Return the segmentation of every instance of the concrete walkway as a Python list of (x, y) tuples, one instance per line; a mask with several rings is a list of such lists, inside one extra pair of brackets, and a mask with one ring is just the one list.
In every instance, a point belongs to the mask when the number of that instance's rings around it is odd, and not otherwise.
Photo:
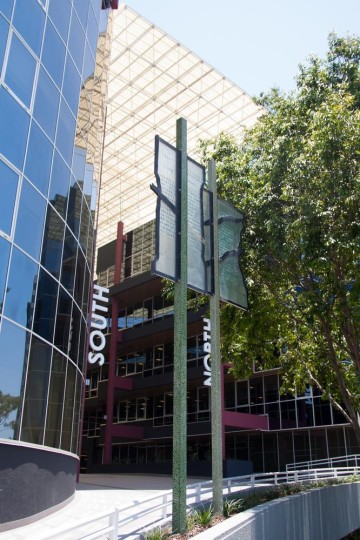
[[(158, 475), (134, 475), (112, 474), (92, 475), (82, 474), (78, 485), (74, 499), (63, 508), (31, 524), (0, 533), (0, 540), (36, 540), (51, 536), (57, 529), (75, 525), (81, 521), (88, 519), (101, 512), (111, 512), (116, 506), (120, 510), (134, 504), (134, 511), (138, 503), (172, 489), (172, 476)], [(59, 540), (77, 540), (80, 531), (63, 534)], [(188, 484), (207, 481), (205, 479), (188, 478)], [(127, 532), (119, 530), (120, 537), (125, 538)], [(150, 523), (148, 519), (144, 526)], [(90, 532), (91, 528), (85, 531)]]

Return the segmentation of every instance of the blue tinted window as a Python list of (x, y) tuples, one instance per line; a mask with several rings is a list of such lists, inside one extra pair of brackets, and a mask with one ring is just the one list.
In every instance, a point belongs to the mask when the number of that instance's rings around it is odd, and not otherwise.
[(29, 125), (29, 115), (9, 94), (4, 88), (0, 88), (0, 109), (1, 113), (0, 130), (0, 152), (18, 168), (22, 169), (24, 159), (25, 149)]
[(67, 354), (69, 346), (69, 334), (71, 327), (71, 321), (72, 301), (70, 296), (60, 287), (59, 293), (59, 297), (57, 309), (56, 323), (54, 341), (55, 346), (56, 346)]
[(0, 12), (1, 12), (10, 20), (12, 12), (14, 0), (1, 0), (0, 3)]
[(22, 426), (21, 427), (21, 440), (37, 444), (43, 444), (46, 409), (46, 404), (49, 385), (49, 377), (52, 353), (52, 348), (34, 336), (32, 337), (27, 374)]
[(53, 151), (53, 146), (34, 121), (31, 126), (25, 168), (25, 173), (34, 185), (45, 195), (47, 195)]
[(59, 103), (59, 91), (42, 68), (40, 70), (34, 109), (34, 116), (44, 130), (52, 140), (54, 140), (57, 118)]
[(81, 212), (82, 194), (77, 184), (71, 187), (70, 192), (68, 207), (67, 218), (66, 220), (68, 225), (74, 234), (77, 239), (79, 234)]
[(35, 332), (45, 339), (51, 342), (53, 341), (54, 328), (55, 324), (55, 316), (58, 291), (58, 283), (46, 272), (42, 269), (40, 269), (34, 318), (33, 331)]
[(63, 239), (64, 231), (64, 222), (50, 205), (48, 205), (44, 235), (43, 248), (41, 260), (42, 265), (56, 278), (60, 278), (60, 268), (62, 256)]
[(87, 21), (89, 6), (89, 0), (74, 0), (74, 6), (76, 10), (81, 23), (84, 29), (86, 30)]
[(19, 209), (17, 219), (15, 235), (15, 241), (19, 246), (36, 259), (39, 259), (41, 246), (45, 215), (46, 201), (24, 178), (21, 192)]
[(4, 299), (5, 287), (9, 258), (10, 246), (9, 242), (4, 239), (0, 237), (0, 314), (2, 311)]
[(61, 87), (63, 71), (65, 59), (65, 47), (57, 32), (55, 31), (54, 27), (48, 19), (46, 28), (42, 58), (42, 62), (58, 86)]
[(47, 411), (45, 436), (44, 445), (52, 447), (59, 447), (60, 443), (62, 420), (65, 382), (66, 368), (67, 363), (62, 355), (55, 351), (54, 350), (51, 368), (50, 383)]
[(18, 323), (29, 328), (31, 327), (34, 300), (34, 296), (36, 289), (36, 282), (38, 271), (38, 265), (31, 260), (31, 259), (14, 247), (11, 258), (10, 269), (5, 302), (4, 314)]
[(74, 143), (76, 124), (75, 118), (72, 114), (69, 108), (66, 104), (64, 100), (61, 101), (56, 142), (58, 148), (68, 165), (71, 166)]
[(63, 84), (63, 94), (73, 113), (75, 117), (77, 117), (80, 92), (80, 88), (81, 82), (80, 75), (76, 68), (74, 63), (68, 54), (66, 62), (64, 79)]
[(44, 26), (45, 13), (44, 12), (37, 0), (17, 0), (16, 3), (13, 21), (15, 27), (35, 53), (39, 56)]
[(76, 264), (77, 254), (77, 244), (74, 237), (66, 227), (65, 232), (65, 236), (63, 256), (61, 276), (61, 282), (66, 289), (70, 292), (73, 292), (75, 275)]
[(82, 69), (83, 53), (84, 49), (85, 35), (82, 29), (78, 19), (75, 13), (73, 12), (68, 46), (71, 54), (80, 73)]
[(85, 48), (84, 60), (82, 76), (83, 80), (85, 80), (89, 78), (94, 72), (95, 66), (95, 61), (91, 52), (89, 45), (87, 44)]
[(1, 72), (6, 45), (8, 33), (9, 25), (4, 18), (0, 15), (0, 74)]
[(5, 78), (5, 82), (23, 103), (28, 107), (30, 107), (36, 64), (35, 59), (15, 35), (13, 33)]
[(63, 218), (66, 214), (67, 200), (69, 189), (70, 171), (66, 164), (59, 154), (55, 150), (49, 195), (49, 200)]
[(15, 200), (17, 191), (18, 181), (18, 175), (12, 170), (2, 161), (0, 161), (0, 191), (1, 195), (0, 200), (0, 230), (4, 231), (7, 235), (11, 235), (11, 230)]
[(67, 42), (67, 36), (69, 28), (70, 15), (71, 11), (71, 6), (69, 0), (61, 0), (61, 2), (58, 0), (50, 0), (49, 7), (49, 14), (52, 20), (59, 33), (65, 42)]
[(87, 37), (89, 42), (90, 48), (95, 58), (97, 47), (97, 43), (99, 34), (98, 23), (93, 13), (92, 9), (90, 9), (89, 12), (88, 26)]
[(20, 420), (19, 410), (21, 406), (22, 397), (21, 392), (24, 375), (24, 369), (26, 365), (29, 336), (28, 332), (9, 322), (4, 319), (0, 334), (0, 348), (1, 352), (0, 361), (0, 393), (8, 395), (10, 399), (11, 409), (5, 420), (6, 425), (2, 424), (1, 431), (1, 437), (14, 439), (18, 438), (18, 430), (19, 426), (17, 424)]

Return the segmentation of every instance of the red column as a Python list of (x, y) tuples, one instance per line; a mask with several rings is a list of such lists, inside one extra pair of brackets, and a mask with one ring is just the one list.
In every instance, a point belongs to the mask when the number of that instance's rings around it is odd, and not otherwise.
[[(111, 464), (112, 460), (112, 446), (113, 424), (114, 394), (114, 389), (116, 373), (117, 344), (118, 342), (118, 329), (117, 325), (118, 317), (118, 299), (114, 296), (111, 301), (111, 314), (112, 320), (109, 351), (109, 366), (108, 381), (107, 396), (105, 434), (103, 460), (103, 464)], [(123, 228), (123, 222), (118, 223), (116, 246), (115, 251), (115, 267), (114, 284), (121, 282), (121, 273), (123, 254), (123, 245), (124, 241)]]

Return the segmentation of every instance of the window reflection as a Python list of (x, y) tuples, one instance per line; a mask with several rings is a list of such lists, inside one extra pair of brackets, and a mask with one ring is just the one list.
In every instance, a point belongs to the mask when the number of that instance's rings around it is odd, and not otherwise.
[(46, 419), (45, 445), (58, 448), (60, 445), (62, 417), (62, 413), (64, 398), (64, 392), (66, 369), (66, 362), (64, 357), (58, 352), (54, 351), (51, 369), (49, 394), (48, 398), (47, 421)]
[(61, 275), (61, 282), (63, 285), (70, 293), (73, 292), (74, 284), (76, 263), (77, 253), (77, 244), (75, 239), (66, 227), (63, 255)]
[(0, 189), (1, 193), (0, 202), (0, 230), (10, 236), (11, 232), (13, 217), (14, 207), (18, 184), (18, 175), (3, 162), (0, 159)]
[(45, 15), (44, 11), (36, 0), (17, 0), (14, 14), (13, 23), (15, 27), (35, 53), (39, 56), (42, 39)]
[(55, 320), (56, 307), (58, 291), (58, 284), (48, 273), (41, 269), (40, 271), (34, 319), (34, 323), (33, 330), (43, 338), (51, 342), (53, 339)]
[(10, 246), (9, 242), (4, 239), (0, 237), (0, 315), (2, 311), (4, 299), (6, 279), (8, 267), (9, 258)]
[(45, 199), (24, 179), (21, 192), (20, 201), (15, 234), (15, 242), (28, 253), (38, 260), (40, 258), (40, 254), (46, 207)]
[(19, 169), (22, 169), (24, 159), (25, 149), (29, 125), (29, 115), (9, 94), (4, 88), (0, 88), (0, 109), (1, 113), (0, 132), (0, 152)]
[(40, 69), (34, 108), (34, 116), (51, 140), (54, 140), (59, 103), (59, 92), (42, 67)]
[(78, 19), (75, 13), (73, 12), (71, 23), (70, 33), (68, 46), (71, 54), (78, 69), (81, 72), (82, 67), (83, 53), (84, 48), (85, 36)]
[(70, 0), (61, 0), (61, 2), (58, 0), (50, 0), (49, 5), (49, 15), (58, 31), (61, 36), (66, 44), (67, 40), (67, 36), (69, 28), (70, 15), (71, 9)]
[(5, 82), (22, 102), (23, 102), (29, 109), (32, 95), (36, 63), (35, 59), (17, 37), (13, 33), (12, 37), (10, 49), (5, 78)]
[(49, 385), (49, 378), (51, 362), (51, 356), (52, 348), (34, 336), (32, 338), (29, 359), (29, 365), (27, 374), (23, 416), (23, 420), (21, 434), (21, 440), (37, 444), (43, 444), (46, 411), (47, 397)]
[(47, 21), (42, 57), (42, 62), (56, 84), (61, 87), (65, 57), (65, 47), (62, 41), (51, 22)]
[[(8, 33), (9, 25), (5, 19), (0, 14), (0, 74), (1, 72), (6, 45)], [(1, 6), (0, 9), (1, 11)]]
[(0, 407), (5, 406), (6, 414), (1, 416), (0, 421), (0, 437), (13, 439), (18, 438), (18, 432), (20, 417), (22, 388), (24, 379), (24, 367), (26, 364), (29, 342), (29, 333), (8, 321), (4, 320), (2, 324), (0, 335), (0, 349), (2, 353), (0, 357)]
[(25, 168), (25, 174), (36, 187), (46, 196), (48, 191), (50, 171), (53, 151), (53, 147), (49, 140), (35, 122), (32, 122), (29, 139)]
[(18, 323), (28, 328), (31, 328), (34, 301), (37, 281), (38, 265), (16, 248), (14, 246), (12, 254), (5, 303), (4, 314)]
[(76, 125), (76, 121), (69, 108), (66, 104), (64, 100), (61, 101), (60, 109), (56, 142), (56, 144), (63, 157), (68, 165), (71, 166), (74, 141)]
[(0, 5), (0, 12), (1, 12), (10, 20), (11, 17), (14, 0), (1, 0)]
[(70, 171), (66, 164), (57, 151), (55, 151), (49, 194), (49, 199), (61, 216), (65, 218), (67, 207), (67, 200), (69, 191)]
[(69, 334), (71, 325), (71, 321), (72, 301), (71, 297), (60, 287), (59, 299), (57, 308), (56, 321), (55, 333), (54, 342), (56, 346), (65, 353), (68, 354), (69, 344)]
[(80, 89), (81, 81), (79, 73), (75, 66), (75, 65), (69, 54), (67, 55), (65, 71), (63, 85), (63, 94), (71, 110), (75, 116), (77, 116), (79, 100), (80, 93)]
[(61, 265), (64, 230), (65, 225), (63, 221), (50, 205), (48, 204), (45, 228), (41, 261), (42, 265), (56, 278), (59, 279), (60, 275), (60, 269)]
[(80, 189), (77, 183), (72, 187), (70, 189), (68, 208), (67, 217), (67, 224), (74, 234), (76, 238), (78, 238), (80, 229), (81, 209), (82, 198), (82, 194)]
[(68, 362), (67, 366), (65, 394), (63, 420), (61, 442), (61, 448), (65, 450), (70, 451), (71, 447), (71, 437), (73, 417), (74, 411), (75, 389), (76, 371), (75, 367), (72, 363)]
[(88, 16), (89, 4), (89, 0), (74, 0), (74, 6), (75, 8), (81, 23), (84, 29), (86, 29), (87, 20)]

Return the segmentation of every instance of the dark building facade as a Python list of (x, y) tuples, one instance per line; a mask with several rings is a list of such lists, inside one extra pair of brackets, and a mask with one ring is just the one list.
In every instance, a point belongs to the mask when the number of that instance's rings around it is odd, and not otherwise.
[[(102, 366), (90, 366), (87, 377), (82, 453), (82, 470), (90, 472), (104, 471), (170, 473), (172, 456), (173, 391), (173, 302), (162, 295), (162, 279), (150, 274), (150, 262), (155, 250), (155, 235), (154, 222), (150, 222), (124, 235), (120, 223), (117, 239), (99, 249), (97, 267), (99, 284), (110, 289), (111, 305), (108, 316), (106, 360)], [(281, 381), (281, 370), (255, 372), (249, 380), (234, 380), (225, 365), (223, 371), (223, 401), (222, 410), (223, 432), (224, 470), (225, 475), (245, 474), (250, 471), (258, 472), (282, 470), (290, 463), (358, 453), (354, 434), (342, 415), (327, 402), (321, 399), (320, 392), (305, 385), (302, 395), (284, 395), (280, 393)], [(187, 412), (188, 428), (188, 474), (211, 475), (211, 389), (204, 374), (203, 319), (207, 309), (196, 311), (189, 309), (187, 348), (188, 388)]]
[(84, 382), (85, 354), (88, 333), (87, 320), (94, 251), (94, 220), (100, 161), (99, 150), (103, 136), (103, 83), (107, 44), (106, 30), (108, 11), (101, 9), (101, 0), (1, 0), (0, 5), (0, 260), (0, 486), (0, 530), (19, 524), (23, 520), (62, 503), (74, 494), (78, 464), (79, 434)]

